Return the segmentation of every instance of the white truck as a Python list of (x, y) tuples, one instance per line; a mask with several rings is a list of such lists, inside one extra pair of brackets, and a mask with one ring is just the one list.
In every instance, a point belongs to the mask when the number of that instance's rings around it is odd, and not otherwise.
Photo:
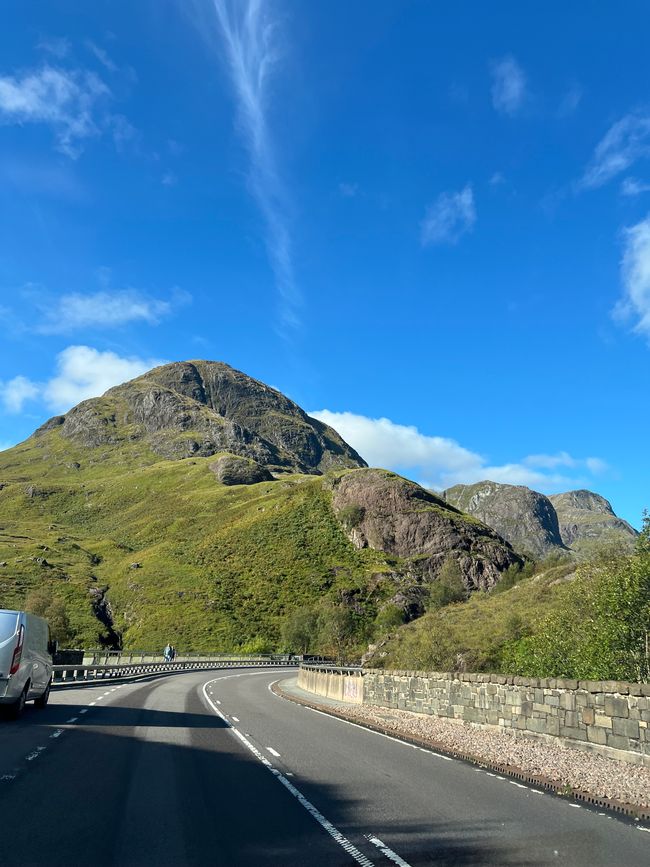
[(48, 701), (52, 678), (52, 656), (56, 649), (56, 644), (51, 640), (49, 624), (42, 618), (23, 611), (0, 609), (0, 710), (10, 717), (15, 719), (21, 715), (28, 700), (34, 700), (36, 707), (44, 708)]

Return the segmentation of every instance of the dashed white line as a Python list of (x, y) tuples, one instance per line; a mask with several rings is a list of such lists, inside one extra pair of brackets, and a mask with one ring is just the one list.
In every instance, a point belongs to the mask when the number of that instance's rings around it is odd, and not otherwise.
[(64, 729), (57, 729), (57, 730), (53, 732), (50, 736), (50, 738), (58, 738), (64, 731)]
[(271, 747), (266, 747), (267, 751), (277, 758), (281, 757), (280, 753)]
[(638, 825), (635, 826), (638, 830), (650, 833), (650, 828)]
[(237, 716), (232, 716), (232, 719), (236, 722), (240, 722), (239, 718), (235, 717)]
[(7, 774), (2, 774), (4, 775), (0, 776), (0, 781), (9, 782), (15, 779), (17, 775)]
[(84, 708), (79, 711), (80, 714), (84, 714), (87, 713), (88, 709), (89, 708)]
[(373, 863), (332, 825), (304, 795), (291, 783), (287, 777), (271, 765), (270, 761), (236, 728), (230, 723), (209, 696), (205, 684), (202, 691), (207, 702), (226, 725), (248, 750), (254, 754), (260, 761), (330, 835), (361, 867), (374, 867)]
[(94, 701), (89, 703), (89, 707), (92, 707), (96, 705), (96, 701)]
[(383, 843), (380, 839), (373, 835), (366, 835), (367, 839), (380, 850), (385, 857), (400, 867), (410, 867), (412, 866), (391, 849)]
[(66, 721), (66, 724), (72, 724), (78, 721), (78, 717), (73, 717)]
[(26, 761), (32, 761), (40, 756), (40, 754), (47, 748), (44, 746), (38, 746), (33, 752), (26, 757)]
[(522, 789), (528, 789), (529, 787), (513, 780), (509, 780), (510, 784)]

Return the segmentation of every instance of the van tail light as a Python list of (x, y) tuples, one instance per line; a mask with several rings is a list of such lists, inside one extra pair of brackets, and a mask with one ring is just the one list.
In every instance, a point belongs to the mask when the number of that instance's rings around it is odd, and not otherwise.
[(11, 675), (15, 674), (18, 670), (20, 665), (22, 655), (24, 640), (24, 625), (21, 624), (18, 635), (18, 641), (14, 651), (9, 674)]

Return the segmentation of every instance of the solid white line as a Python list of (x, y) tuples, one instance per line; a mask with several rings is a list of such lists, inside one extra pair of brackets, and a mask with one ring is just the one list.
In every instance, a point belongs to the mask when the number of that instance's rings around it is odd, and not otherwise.
[(392, 861), (400, 867), (412, 867), (409, 863), (403, 859), (387, 846), (378, 838), (372, 835), (366, 835), (369, 841), (379, 849), (385, 857)]
[[(453, 757), (448, 757), (433, 750), (421, 747), (417, 745), (409, 743), (393, 736), (368, 728), (362, 725), (305, 705), (298, 705), (307, 710), (326, 717), (329, 719), (355, 727), (366, 733), (385, 738), (406, 747), (421, 751), (446, 761), (454, 761)], [(286, 699), (272, 692), (275, 697), (282, 700), (291, 701)]]
[(267, 751), (271, 753), (273, 756), (277, 757), (281, 757), (280, 753), (275, 750), (271, 747), (266, 747)]
[(216, 714), (221, 718), (234, 734), (299, 802), (337, 843), (362, 867), (374, 867), (374, 864), (332, 825), (304, 795), (279, 771), (273, 767), (268, 759), (237, 729), (229, 722), (208, 695), (206, 682), (202, 690), (205, 698)]

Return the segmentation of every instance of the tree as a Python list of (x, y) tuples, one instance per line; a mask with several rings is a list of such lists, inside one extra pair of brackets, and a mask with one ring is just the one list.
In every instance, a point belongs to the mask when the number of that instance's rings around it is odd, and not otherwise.
[(42, 586), (29, 592), (24, 603), (25, 610), (47, 620), (49, 624), (52, 638), (58, 642), (60, 646), (66, 646), (72, 641), (72, 634), (64, 600), (55, 596), (49, 587)]
[(285, 649), (291, 652), (302, 654), (308, 653), (313, 649), (318, 633), (318, 612), (308, 608), (295, 610), (284, 622), (282, 629), (282, 641)]
[(403, 624), (406, 616), (404, 609), (399, 606), (392, 603), (388, 603), (379, 611), (374, 621), (375, 625), (376, 634), (381, 635), (390, 630)]
[(436, 580), (430, 587), (427, 605), (427, 610), (435, 610), (452, 603), (462, 601), (467, 598), (467, 590), (458, 561), (452, 557), (448, 557), (443, 564)]
[(329, 655), (335, 656), (339, 666), (354, 642), (356, 627), (354, 615), (350, 608), (344, 605), (325, 604), (321, 609), (318, 618), (318, 647)]

